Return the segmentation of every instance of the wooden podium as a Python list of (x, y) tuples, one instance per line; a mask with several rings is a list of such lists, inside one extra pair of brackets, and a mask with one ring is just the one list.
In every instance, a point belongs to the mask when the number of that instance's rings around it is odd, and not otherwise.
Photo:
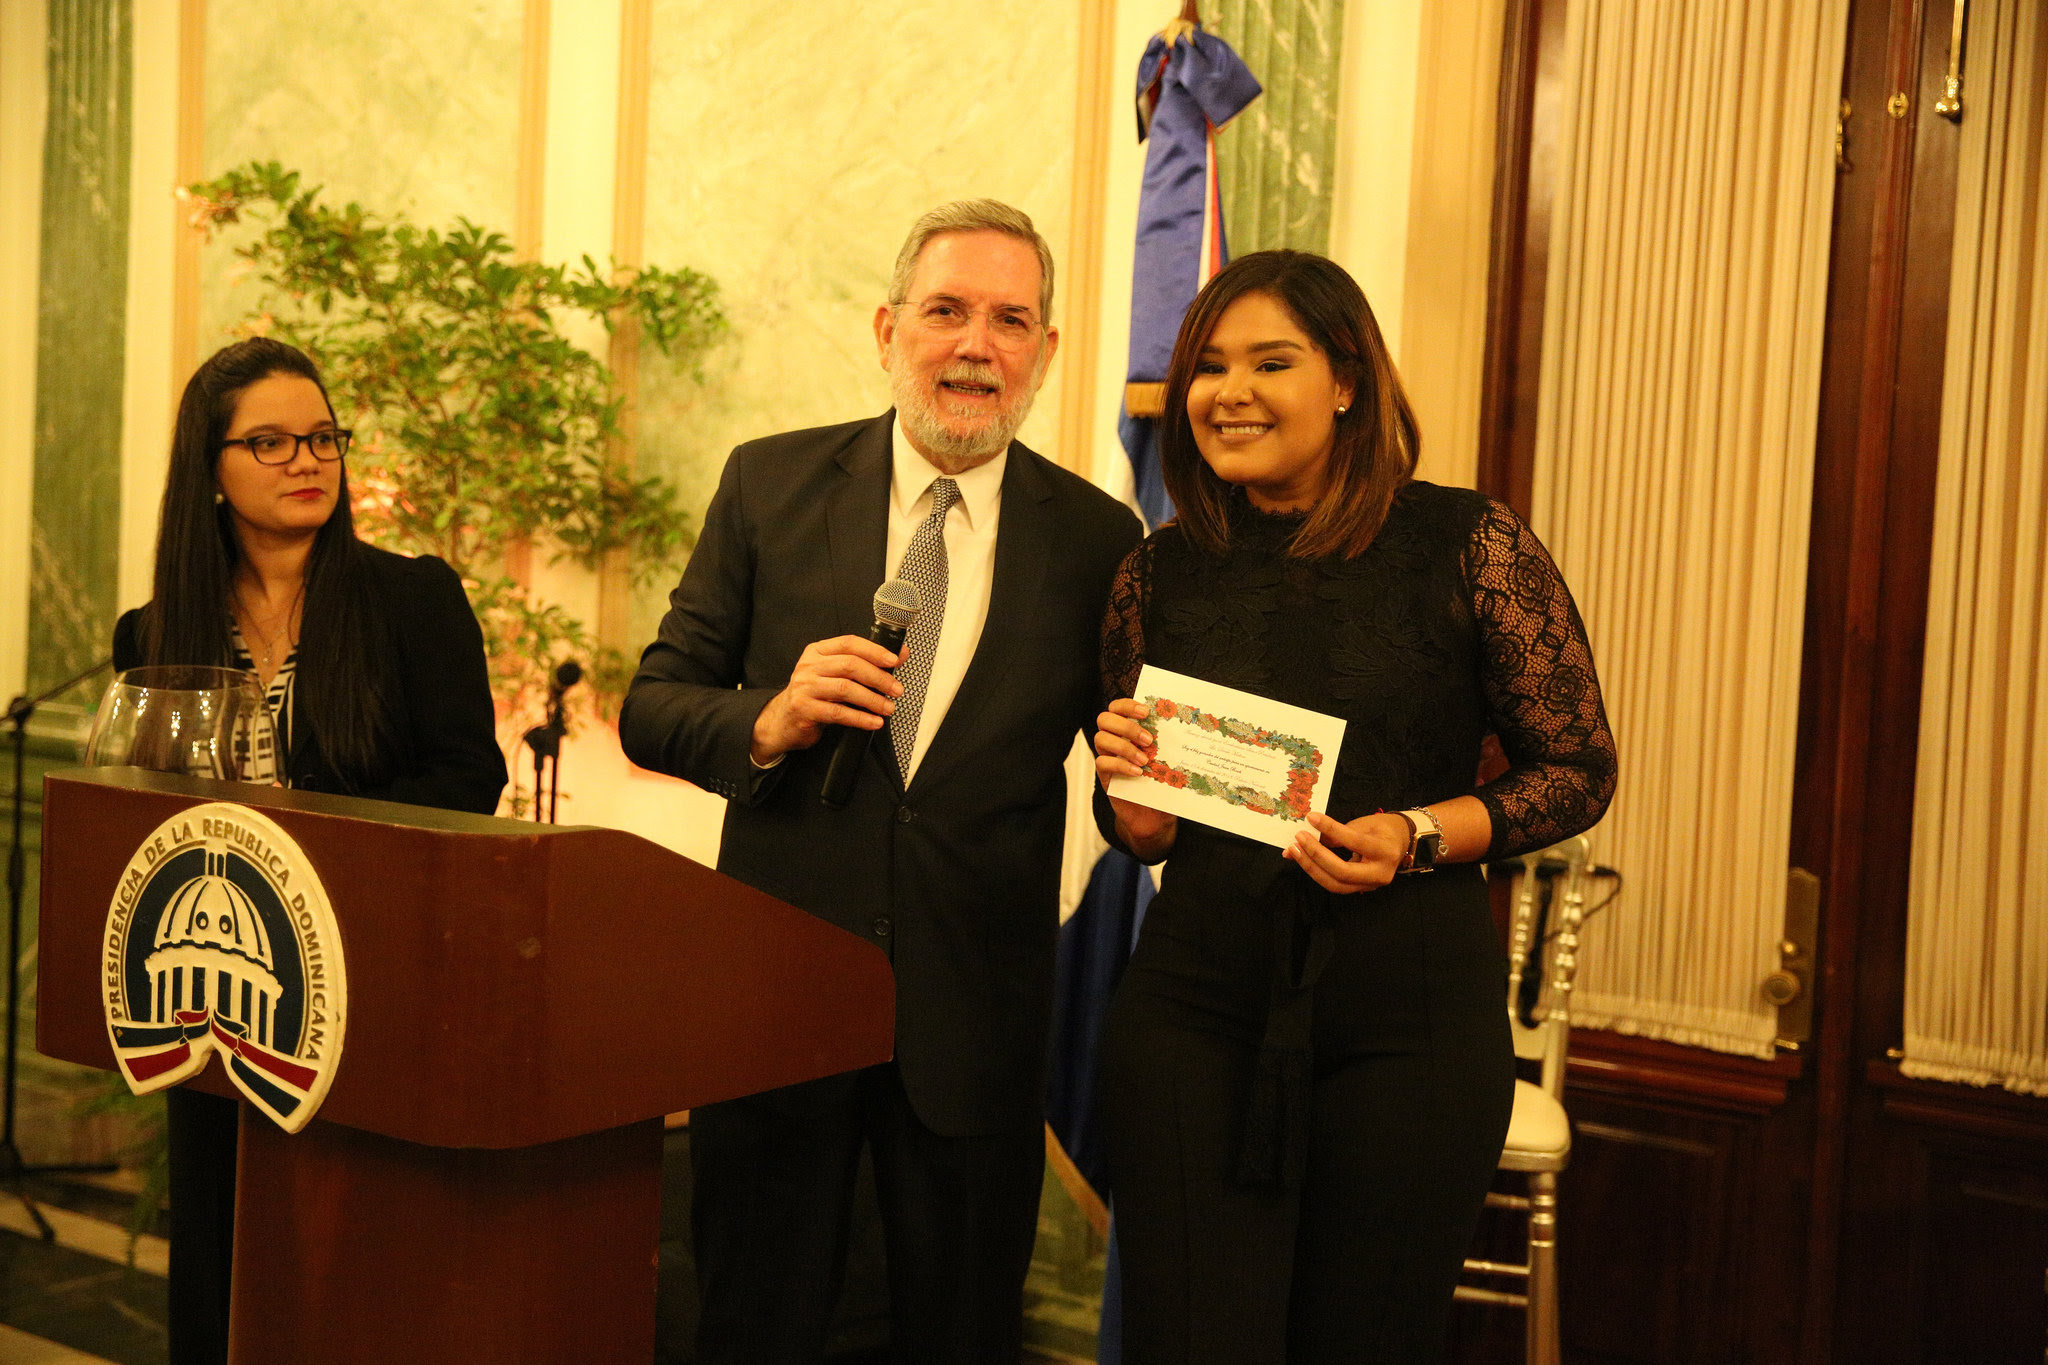
[[(893, 979), (884, 955), (863, 939), (623, 831), (529, 823), (126, 769), (86, 769), (46, 778), (40, 913), (38, 1046), (46, 1055), (101, 1068), (115, 1067), (100, 991), (104, 923), (120, 874), (147, 834), (183, 808), (223, 800), (258, 809), (295, 839), (323, 881), (344, 943), (349, 1002), (344, 1051), (318, 1117), (294, 1135), (242, 1104), (231, 1362), (639, 1362), (652, 1360), (663, 1114), (886, 1061), (893, 1053)], [(217, 1057), (190, 1086), (233, 1096)]]

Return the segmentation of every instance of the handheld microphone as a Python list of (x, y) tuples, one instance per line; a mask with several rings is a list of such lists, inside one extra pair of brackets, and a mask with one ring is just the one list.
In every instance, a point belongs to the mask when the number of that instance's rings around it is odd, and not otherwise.
[[(893, 653), (900, 654), (905, 634), (923, 607), (917, 587), (903, 579), (892, 579), (878, 588), (873, 598), (874, 623), (868, 638)], [(831, 809), (843, 808), (850, 799), (874, 731), (842, 726), (835, 739), (821, 793), (824, 804)]]

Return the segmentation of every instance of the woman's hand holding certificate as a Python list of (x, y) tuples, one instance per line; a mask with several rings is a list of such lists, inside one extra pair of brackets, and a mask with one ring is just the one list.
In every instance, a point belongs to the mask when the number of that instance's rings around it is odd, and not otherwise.
[[(1341, 743), (1343, 722), (1147, 666), (1139, 682), (1143, 699), (1119, 698), (1098, 716), (1096, 770), (1110, 797), (1120, 838), (1142, 861), (1158, 861), (1170, 851), (1177, 829), (1176, 811), (1276, 844), (1320, 886), (1338, 895), (1370, 890), (1391, 882), (1409, 848), (1408, 828), (1401, 816), (1378, 813), (1344, 824), (1325, 815), (1328, 759)], [(1335, 727), (1323, 749), (1304, 737), (1257, 722), (1262, 717), (1305, 730)], [(1198, 695), (1212, 710), (1190, 700)]]
[[(1148, 714), (1146, 706), (1127, 697), (1110, 703), (1109, 709), (1099, 715), (1095, 746), (1098, 778), (1108, 790), (1114, 778), (1142, 776), (1152, 762), (1156, 741), (1142, 723)], [(1157, 862), (1171, 848), (1178, 825), (1175, 816), (1136, 801), (1110, 795), (1119, 835), (1132, 853), (1145, 862)]]
[(1098, 718), (1097, 771), (1118, 813), (1119, 829), (1141, 856), (1158, 857), (1171, 842), (1172, 828), (1164, 817), (1182, 816), (1287, 849), (1327, 804), (1330, 772), (1343, 739), (1344, 720), (1147, 665), (1139, 676), (1135, 698), (1118, 700)]

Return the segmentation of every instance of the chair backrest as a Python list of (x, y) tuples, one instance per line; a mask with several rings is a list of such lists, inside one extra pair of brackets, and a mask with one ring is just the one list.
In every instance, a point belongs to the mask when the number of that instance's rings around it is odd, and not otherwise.
[[(1518, 1058), (1542, 1063), (1541, 1086), (1555, 1098), (1561, 1098), (1569, 1033), (1570, 999), (1578, 958), (1580, 928), (1585, 914), (1591, 844), (1582, 835), (1520, 858), (1516, 876), (1510, 925), (1507, 1005)], [(1523, 1021), (1523, 981), (1533, 974), (1539, 983), (1530, 1024)]]

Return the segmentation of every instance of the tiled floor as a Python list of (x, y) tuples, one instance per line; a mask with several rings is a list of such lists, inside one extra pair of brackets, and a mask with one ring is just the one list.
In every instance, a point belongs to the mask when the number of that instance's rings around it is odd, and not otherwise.
[(22, 1186), (37, 1202), (56, 1235), (54, 1243), (43, 1240), (25, 1207), (13, 1192), (0, 1192), (0, 1365), (88, 1365), (103, 1361), (123, 1365), (161, 1365), (165, 1360), (165, 1244), (159, 1236), (146, 1235), (136, 1240), (134, 1267), (128, 1264), (128, 1235), (123, 1225), (133, 1200), (125, 1190), (87, 1179), (31, 1178)]
[[(92, 1177), (33, 1177), (24, 1184), (56, 1234), (55, 1242), (44, 1242), (22, 1202), (12, 1193), (0, 1189), (0, 1365), (164, 1365), (167, 1245), (159, 1235), (136, 1238), (133, 1268), (129, 1263), (129, 1236), (124, 1226), (133, 1198), (120, 1180)], [(845, 1354), (832, 1365), (885, 1365), (886, 1349), (865, 1355)], [(1064, 1355), (1028, 1353), (1021, 1365), (1077, 1365)]]

